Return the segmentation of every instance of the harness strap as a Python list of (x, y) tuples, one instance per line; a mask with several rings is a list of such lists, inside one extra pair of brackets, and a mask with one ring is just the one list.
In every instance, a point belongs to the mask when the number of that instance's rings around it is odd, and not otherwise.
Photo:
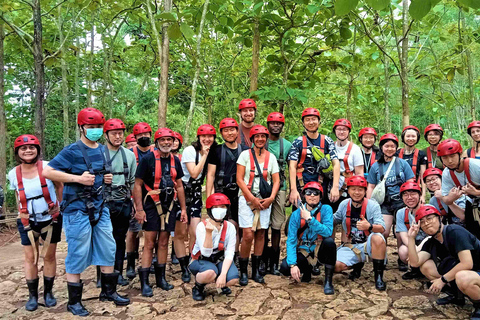
[(466, 158), (464, 161), (464, 170), (466, 177), (470, 184), (476, 188), (479, 186), (472, 181), (469, 169), (469, 164), (470, 158)]
[(405, 225), (406, 225), (408, 231), (410, 228), (409, 213), (409, 208), (406, 208), (405, 210), (404, 221)]
[[(137, 165), (138, 167), (139, 161), (139, 157), (138, 146), (136, 146), (132, 149), (134, 153), (136, 159)], [(154, 151), (155, 147), (156, 146), (152, 145), (149, 147), (149, 151), (152, 152)]]
[[(415, 180), (419, 180), (417, 178), (418, 157), (419, 153), (419, 149), (415, 149), (412, 162), (412, 170), (416, 178)], [(404, 149), (402, 148), (399, 153), (399, 158), (404, 159)]]
[(432, 168), (436, 165), (433, 162), (432, 152), (431, 152), (430, 148), (427, 148), (427, 169)]
[[(253, 152), (255, 151), (252, 149), (250, 149), (250, 176), (249, 181), (247, 186), (250, 191), (252, 190), (255, 174), (255, 162)], [(270, 155), (270, 152), (269, 152), (265, 150), (266, 153), (264, 161), (264, 165), (262, 173), (264, 179), (267, 180), (268, 172), (268, 167)]]
[[(308, 143), (306, 135), (302, 135), (302, 149), (300, 159), (298, 163), (297, 164), (297, 170), (296, 174), (299, 182), (301, 188), (304, 184), (303, 181), (303, 172), (304, 170), (303, 165), (306, 159), (308, 146)], [(325, 136), (319, 133), (320, 137), (320, 149), (324, 154), (325, 152)], [(313, 143), (312, 146), (314, 146)]]
[(349, 142), (349, 145), (343, 159), (345, 171), (345, 174), (350, 175), (352, 174), (352, 172), (349, 167), (348, 160), (349, 155), (353, 146), (353, 143), (351, 142)]
[[(222, 229), (218, 246), (218, 251), (224, 251), (225, 247), (225, 242), (228, 224), (227, 221), (224, 220), (223, 222)], [(192, 260), (198, 260), (201, 256), (201, 251), (199, 251), (195, 254), (191, 254)], [(202, 221), (206, 228), (207, 223), (206, 220), (204, 220)]]
[[(350, 199), (347, 205), (346, 219), (347, 233), (347, 237), (351, 237), (351, 204), (352, 206), (351, 201)], [(368, 200), (364, 198), (361, 209), (360, 218), (361, 219), (366, 218), (366, 210), (368, 202)], [(363, 231), (363, 233), (368, 237), (370, 233), (368, 230)]]
[[(300, 224), (300, 228), (297, 231), (297, 237), (299, 241), (302, 241), (302, 238), (304, 233), (307, 228), (308, 230), (308, 225), (305, 220), (306, 219), (301, 218)], [(319, 222), (321, 222), (321, 204), (318, 208), (318, 210), (314, 217)], [(323, 240), (323, 236), (319, 235), (317, 235), (317, 240)]]
[(439, 209), (441, 215), (443, 216), (447, 216), (447, 212), (441, 203), (442, 202), (438, 199), (437, 198), (437, 202), (439, 206), (440, 211)]

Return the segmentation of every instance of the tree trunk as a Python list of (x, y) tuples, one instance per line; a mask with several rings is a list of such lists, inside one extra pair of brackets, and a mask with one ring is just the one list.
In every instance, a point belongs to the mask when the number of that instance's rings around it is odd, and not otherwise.
[(259, 19), (260, 18), (256, 17), (254, 23), (253, 41), (252, 54), (252, 65), (250, 83), (250, 93), (251, 93), (257, 90), (258, 86), (258, 75), (259, 67), (260, 45), (260, 40), (259, 23)]
[[(169, 44), (168, 29), (169, 23), (163, 23), (162, 28), (162, 39), (161, 62), (161, 70), (160, 81), (159, 100), (158, 127), (166, 127), (167, 104), (168, 102), (168, 83), (169, 61)], [(164, 0), (164, 12), (171, 12), (172, 6), (172, 0)]]
[(474, 89), (474, 80), (471, 55), (471, 51), (468, 45), (469, 45), (465, 35), (462, 35), (462, 31), (466, 31), (466, 27), (465, 18), (462, 8), (459, 8), (459, 13), (461, 21), (461, 28), (459, 28), (460, 37), (460, 41), (463, 45), (465, 57), (465, 62), (467, 66), (467, 71), (469, 91), (469, 96), (470, 114), (472, 121), (476, 119), (476, 112), (475, 107), (476, 103), (475, 101), (476, 99)]
[[(289, 63), (286, 61), (284, 61), (284, 65), (283, 78), (282, 82), (283, 86), (282, 88), (285, 90), (287, 86), (288, 77), (289, 69)], [(285, 103), (286, 105), (285, 101), (281, 100), (279, 104), (279, 112), (283, 114), (284, 113)]]
[(5, 38), (3, 26), (3, 22), (0, 22), (0, 159), (4, 159), (0, 163), (0, 186), (5, 190), (7, 172), (6, 171), (6, 119), (5, 112), (4, 93), (5, 95), (4, 86), (4, 38)]
[(389, 61), (388, 57), (384, 54), (384, 64), (385, 80), (384, 97), (385, 111), (384, 109), (385, 115), (385, 128), (387, 132), (391, 132), (391, 122), (390, 118), (389, 101), (389, 85), (390, 81), (389, 68)]
[[(80, 109), (80, 85), (79, 80), (80, 58), (80, 51), (81, 53), (79, 36), (76, 36), (76, 45), (77, 49), (76, 51), (75, 72), (75, 112), (76, 116), (79, 113)], [(79, 130), (75, 130), (76, 140), (80, 139), (80, 135)], [(74, 22), (74, 26), (76, 29), (76, 22)], [(76, 32), (73, 33), (76, 34)]]
[(403, 0), (403, 11), (402, 16), (403, 20), (402, 27), (403, 32), (402, 41), (402, 54), (400, 60), (402, 76), (402, 102), (403, 124), (404, 127), (409, 125), (409, 94), (408, 71), (408, 53), (409, 45), (408, 41), (409, 23), (408, 18), (409, 0)]
[(208, 10), (209, 0), (205, 0), (204, 7), (202, 13), (199, 29), (197, 37), (196, 52), (196, 68), (194, 78), (192, 84), (192, 88), (191, 101), (185, 129), (185, 145), (188, 145), (189, 141), (189, 137), (190, 127), (193, 117), (195, 109), (197, 87), (199, 74), (201, 70), (201, 64), (200, 51), (202, 35), (206, 14)]
[(351, 120), (350, 115), (350, 108), (353, 91), (353, 85), (355, 78), (352, 74), (348, 74), (350, 75), (350, 77), (347, 94), (346, 113), (346, 118)]
[(93, 67), (94, 49), (95, 23), (94, 25), (95, 17), (95, 12), (93, 9), (92, 14), (92, 20), (91, 22), (92, 26), (90, 34), (90, 55), (89, 59), (88, 78), (88, 82), (87, 101), (87, 107), (92, 107), (92, 93), (93, 71)]
[[(63, 118), (63, 136), (64, 146), (68, 145), (70, 141), (69, 136), (69, 126), (70, 128), (69, 119), (69, 113), (68, 92), (68, 88), (67, 67), (65, 57), (65, 52), (62, 47), (58, 49), (62, 51), (60, 57), (61, 63), (62, 81), (61, 86), (62, 96)], [(62, 14), (61, 10), (62, 6), (61, 5), (57, 7), (58, 15), (58, 20), (57, 24), (59, 33), (60, 43), (62, 44), (64, 43), (63, 24)]]
[(44, 105), (45, 89), (44, 68), (42, 42), (42, 26), (41, 15), (40, 0), (34, 0), (32, 3), (34, 30), (33, 50), (35, 81), (35, 96), (34, 100), (35, 118), (35, 135), (40, 141), (43, 152), (45, 151), (44, 131), (45, 127), (45, 118)]

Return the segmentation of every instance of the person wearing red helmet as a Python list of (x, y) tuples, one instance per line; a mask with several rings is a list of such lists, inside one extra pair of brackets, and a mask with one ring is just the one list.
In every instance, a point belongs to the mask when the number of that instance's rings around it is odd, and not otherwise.
[[(340, 164), (334, 142), (330, 137), (323, 135), (318, 132), (320, 121), (320, 114), (318, 110), (313, 108), (306, 108), (302, 113), (302, 121), (305, 131), (304, 135), (298, 138), (292, 143), (292, 147), (288, 155), (290, 180), (290, 193), (289, 200), (294, 205), (301, 199), (298, 190), (302, 188), (305, 183), (312, 181), (322, 181), (322, 186), (325, 191), (322, 201), (325, 203), (336, 203), (339, 199), (339, 188)], [(318, 162), (311, 150), (315, 148), (316, 154), (322, 154), (321, 158)]]
[(252, 255), (252, 278), (255, 282), (264, 283), (264, 278), (259, 272), (258, 268), (263, 251), (265, 238), (265, 230), (268, 230), (270, 222), (271, 206), (275, 198), (280, 186), (279, 170), (276, 157), (265, 149), (269, 133), (266, 127), (260, 125), (256, 125), (250, 129), (250, 139), (254, 145), (252, 149), (246, 150), (241, 153), (237, 161), (237, 170), (236, 181), (240, 189), (238, 218), (239, 220), (239, 226), (242, 230), (242, 237), (239, 264), (240, 262), (240, 285), (244, 286), (248, 284), (248, 265), (252, 244), (254, 247), (254, 251)]
[(254, 122), (255, 120), (257, 108), (255, 101), (252, 99), (243, 99), (239, 104), (238, 110), (240, 114), (241, 120), (239, 128), (239, 133), (237, 137), (236, 142), (250, 148), (252, 147), (252, 143), (249, 138), (250, 134), (250, 130), (255, 124)]
[[(480, 319), (480, 240), (464, 228), (458, 225), (444, 225), (439, 211), (431, 205), (424, 205), (417, 210), (415, 218), (416, 223), (412, 225), (408, 232), (408, 237), (413, 240), (409, 242), (408, 253), (409, 263), (413, 266), (421, 266), (431, 259), (433, 268), (430, 272), (424, 274), (432, 283), (427, 293), (438, 294), (442, 292), (447, 292), (447, 297), (437, 300), (437, 304), (453, 303), (462, 307), (465, 303), (465, 294), (471, 299), (475, 309), (470, 319)], [(414, 245), (414, 240), (420, 230), (424, 232), (430, 237), (419, 252)]]
[(105, 119), (102, 113), (94, 108), (85, 108), (78, 113), (77, 122), (81, 136), (80, 140), (64, 148), (44, 169), (44, 176), (50, 180), (64, 182), (63, 197), (61, 208), (63, 216), (63, 225), (68, 246), (68, 250), (65, 265), (69, 299), (66, 309), (75, 315), (85, 316), (89, 314), (81, 302), (83, 283), (81, 279), (81, 273), (90, 265), (101, 266), (101, 283), (102, 289), (99, 297), (101, 301), (113, 301), (117, 305), (126, 305), (130, 304), (130, 299), (117, 293), (116, 289), (119, 273), (114, 271), (116, 245), (113, 233), (109, 209), (105, 204), (106, 200), (104, 191), (107, 185), (112, 183), (113, 175), (106, 173), (105, 147), (97, 142), (102, 136)]
[(437, 168), (442, 170), (443, 166), (437, 155), (437, 148), (443, 136), (444, 131), (442, 127), (438, 124), (430, 124), (425, 128), (424, 132), (424, 136), (425, 140), (429, 143), (429, 147), (423, 150), (427, 156), (427, 169), (432, 168)]
[(472, 139), (474, 144), (472, 148), (465, 150), (462, 156), (463, 157), (473, 158), (480, 159), (480, 121), (473, 121), (468, 125), (467, 132), (470, 136)]
[(217, 288), (221, 290), (224, 295), (233, 293), (229, 287), (238, 283), (239, 276), (238, 270), (233, 262), (235, 252), (236, 236), (236, 230), (233, 224), (227, 220), (228, 216), (228, 212), (231, 206), (230, 200), (224, 194), (218, 193), (214, 193), (207, 198), (206, 203), (208, 218), (197, 225), (195, 243), (191, 250), (192, 261), (189, 267), (190, 270), (195, 277), (195, 285), (192, 289), (192, 296), (194, 300), (201, 301), (205, 299), (204, 287), (209, 283), (215, 283)]
[(338, 248), (335, 268), (335, 272), (342, 272), (349, 269), (353, 269), (348, 278), (352, 280), (360, 278), (361, 272), (368, 255), (373, 261), (375, 286), (377, 290), (382, 291), (386, 290), (386, 285), (383, 279), (383, 273), (385, 268), (386, 250), (386, 242), (383, 236), (385, 225), (380, 207), (376, 201), (366, 198), (367, 182), (363, 175), (357, 175), (346, 179), (346, 182), (350, 199), (346, 199), (341, 202), (336, 213), (334, 215), (334, 224), (340, 224), (348, 239), (344, 245)]
[(173, 155), (178, 157), (181, 161), (182, 159), (182, 153), (180, 153), (180, 149), (182, 148), (183, 142), (183, 138), (181, 134), (177, 132), (174, 131), (174, 141), (172, 149), (172, 153)]
[(137, 142), (133, 133), (131, 134), (130, 134), (126, 137), (125, 142), (127, 149), (131, 149), (137, 145)]
[[(445, 204), (450, 205), (460, 198), (464, 194), (472, 200), (466, 202), (465, 211), (465, 225), (468, 230), (480, 239), (480, 172), (480, 159), (466, 158), (462, 158), (463, 149), (460, 143), (453, 139), (449, 139), (442, 141), (439, 145), (437, 154), (440, 158), (445, 168), (442, 175), (442, 186), (441, 190)], [(458, 188), (460, 192), (451, 192), (453, 188)]]
[[(173, 289), (173, 285), (169, 284), (165, 277), (169, 238), (171, 232), (180, 233), (179, 226), (175, 221), (179, 220), (185, 225), (188, 221), (185, 202), (185, 195), (182, 181), (183, 173), (180, 160), (171, 154), (174, 140), (174, 132), (167, 128), (160, 128), (154, 134), (155, 150), (142, 158), (137, 168), (133, 195), (136, 209), (135, 218), (143, 227), (145, 237), (144, 246), (141, 262), (141, 268), (138, 269), (141, 285), (142, 296), (149, 297), (153, 296), (153, 291), (149, 283), (149, 277), (153, 254), (153, 250), (158, 236), (157, 258), (158, 262), (154, 264), (156, 283), (157, 287), (167, 291)], [(186, 266), (182, 264), (182, 280), (189, 282), (189, 276), (186, 271)], [(183, 244), (183, 253), (181, 247), (174, 248), (180, 257), (185, 255), (185, 248)]]
[(39, 140), (34, 135), (22, 135), (14, 140), (14, 154), (18, 165), (7, 174), (11, 190), (15, 190), (15, 194), (18, 206), (18, 212), (17, 225), (25, 255), (25, 277), (29, 293), (29, 298), (25, 306), (26, 311), (35, 311), (38, 307), (38, 297), (39, 273), (38, 262), (39, 253), (37, 247), (40, 236), (44, 241), (42, 253), (44, 258), (43, 274), (44, 278), (44, 296), (45, 306), (49, 308), (55, 306), (57, 302), (52, 292), (56, 271), (56, 248), (61, 239), (62, 219), (58, 205), (62, 198), (63, 183), (46, 179), (42, 173), (48, 162), (41, 160), (41, 149)]
[(303, 188), (302, 193), (303, 203), (299, 201), (299, 206), (291, 215), (287, 221), (285, 227), (285, 232), (287, 236), (286, 247), (287, 257), (282, 260), (280, 271), (284, 276), (290, 276), (297, 282), (310, 282), (312, 273), (312, 269), (319, 261), (325, 265), (324, 288), (324, 293), (328, 295), (334, 295), (333, 279), (333, 275), (336, 259), (336, 247), (335, 242), (332, 236), (333, 230), (333, 214), (331, 206), (326, 204), (322, 204), (323, 188), (319, 182), (314, 181), (306, 183)]
[(361, 129), (358, 136), (358, 140), (362, 145), (362, 154), (364, 162), (364, 175), (366, 179), (368, 177), (368, 173), (373, 164), (377, 161), (376, 156), (379, 150), (375, 143), (377, 139), (377, 133), (375, 129), (370, 127), (366, 127)]

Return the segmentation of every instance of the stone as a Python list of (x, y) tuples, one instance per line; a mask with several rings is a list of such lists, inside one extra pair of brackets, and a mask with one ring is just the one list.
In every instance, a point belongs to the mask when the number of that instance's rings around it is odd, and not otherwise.
[[(0, 294), (11, 294), (17, 290), (18, 284), (12, 281), (8, 280), (0, 283)], [(26, 287), (26, 284), (25, 285)]]
[(95, 301), (91, 301), (87, 302), (84, 304), (87, 309), (93, 314), (104, 316), (106, 316), (110, 315), (114, 316), (124, 311), (126, 311), (127, 307), (122, 307), (118, 306), (118, 307), (112, 302), (107, 301), (103, 302), (97, 300)]
[(322, 316), (323, 316), (324, 319), (333, 319), (339, 316), (339, 314), (335, 311), (332, 309), (328, 309), (324, 311)]
[(172, 307), (171, 305), (166, 305), (168, 304), (161, 302), (163, 303), (153, 303), (152, 307), (159, 315), (164, 314), (170, 311)]
[(127, 306), (126, 314), (135, 318), (142, 317), (142, 320), (143, 320), (143, 316), (145, 316), (152, 313), (153, 312), (151, 308), (149, 303), (137, 302), (135, 302)]
[(463, 308), (453, 305), (445, 305), (441, 306), (434, 303), (434, 308), (442, 313), (446, 318), (457, 319), (469, 319), (470, 311), (471, 313), (470, 308)]
[(386, 302), (382, 304), (377, 304), (371, 307), (362, 310), (360, 311), (364, 313), (369, 317), (377, 317), (386, 313), (387, 313), (389, 307), (389, 303), (387, 302)]
[(275, 299), (276, 298), (289, 299), (290, 297), (290, 296), (287, 291), (281, 290), (272, 290), (271, 293)]
[(411, 309), (423, 309), (421, 310), (433, 308), (429, 300), (426, 296), (420, 295), (416, 295), (414, 296), (403, 296), (399, 299), (393, 302), (393, 307), (395, 308), (406, 309), (406, 308)]
[(24, 273), (22, 272), (13, 272), (15, 273), (11, 273), (6, 279), (17, 283), (24, 279), (25, 279)]
[(215, 318), (213, 314), (209, 311), (204, 309), (196, 308), (182, 308), (182, 309), (176, 312), (169, 312), (165, 314), (155, 317), (156, 319), (171, 320), (187, 319), (192, 320), (202, 320), (213, 319)]
[(263, 315), (261, 316), (252, 316), (244, 318), (244, 320), (277, 320), (279, 317), (275, 315)]
[(335, 299), (337, 297), (334, 295), (325, 295), (323, 291), (323, 287), (317, 285), (301, 283), (302, 284), (290, 285), (284, 288), (294, 300), (303, 303), (320, 303), (324, 304), (329, 302)]
[(368, 303), (363, 300), (359, 299), (348, 299), (348, 300), (338, 306), (334, 308), (336, 312), (341, 311), (353, 311), (358, 310), (363, 308), (367, 305), (369, 305), (369, 303)]
[(282, 320), (300, 320), (298, 319), (305, 320), (315, 320), (319, 319), (322, 313), (316, 310), (308, 309), (289, 309), (283, 316)]
[(421, 310), (411, 309), (389, 309), (390, 313), (396, 318), (403, 320), (404, 319), (412, 319), (419, 316), (424, 314)]
[(246, 288), (237, 296), (235, 300), (230, 307), (236, 310), (236, 315), (255, 315), (259, 310), (261, 306), (270, 295), (270, 289), (262, 287), (260, 288)]
[(266, 303), (265, 307), (267, 310), (264, 315), (280, 315), (282, 314), (284, 310), (288, 309), (292, 306), (292, 302), (290, 300), (286, 300), (281, 298), (276, 298), (272, 300), (271, 300)]

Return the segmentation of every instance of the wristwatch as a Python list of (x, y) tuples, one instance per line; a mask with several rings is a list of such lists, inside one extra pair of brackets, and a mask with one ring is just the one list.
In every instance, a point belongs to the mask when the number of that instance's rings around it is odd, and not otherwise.
[(310, 217), (304, 221), (308, 222), (306, 223), (309, 223), (312, 219), (312, 217)]
[(295, 267), (298, 265), (296, 264), (292, 264), (288, 266), (291, 268)]
[(449, 282), (444, 278), (444, 277), (442, 274), (441, 278), (442, 282), (446, 284)]
[(370, 232), (372, 232), (373, 228), (373, 224), (370, 224), (370, 226), (368, 230)]

